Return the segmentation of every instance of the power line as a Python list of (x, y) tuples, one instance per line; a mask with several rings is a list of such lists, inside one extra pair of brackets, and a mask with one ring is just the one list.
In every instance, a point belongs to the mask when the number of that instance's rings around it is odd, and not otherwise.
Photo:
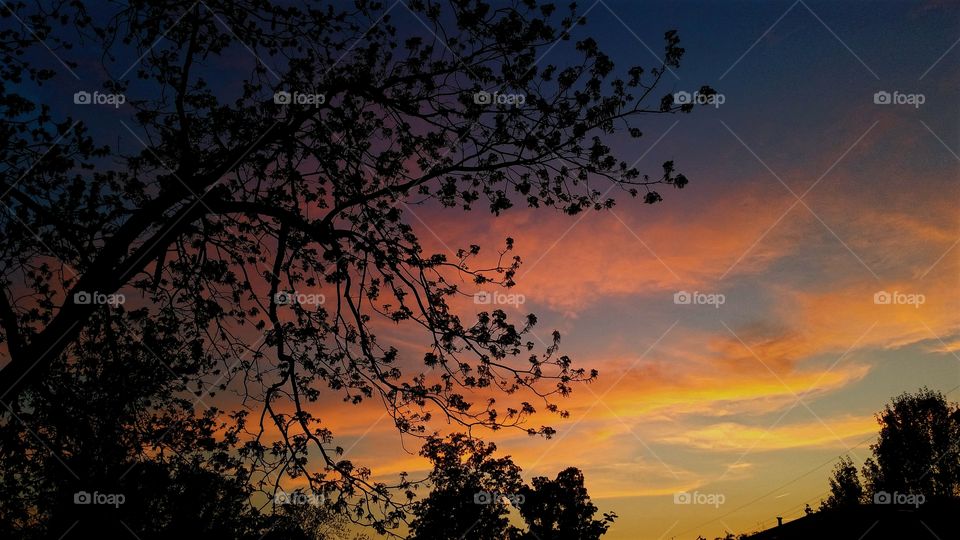
[[(723, 519), (737, 512), (762, 500), (788, 486), (830, 464), (835, 463), (836, 457), (831, 459), (776, 488), (722, 515), (704, 522), (697, 526), (689, 528), (678, 533), (677, 536), (679, 536), (696, 531), (707, 525)], [(847, 452), (864, 444), (874, 439), (877, 435), (873, 434), (860, 442), (848, 448)]]

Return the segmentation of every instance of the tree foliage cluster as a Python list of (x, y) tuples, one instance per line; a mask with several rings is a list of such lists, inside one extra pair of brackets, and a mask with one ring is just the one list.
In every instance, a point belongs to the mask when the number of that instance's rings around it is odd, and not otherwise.
[[(431, 487), (430, 494), (413, 505), (414, 519), (411, 523), (411, 538), (447, 540), (461, 539), (476, 540), (503, 538), (518, 540), (598, 540), (616, 519), (615, 513), (604, 513), (599, 519), (595, 519), (598, 509), (591, 501), (584, 484), (584, 477), (579, 469), (572, 467), (563, 470), (553, 479), (535, 476), (529, 484), (523, 482), (520, 468), (508, 457), (493, 457), (497, 447), (458, 433), (445, 439), (430, 438), (420, 453), (434, 464), (428, 480)], [(514, 508), (526, 527), (520, 528), (510, 523), (510, 510)]]
[[(177, 369), (190, 362), (189, 355), (167, 356), (164, 362), (154, 356), (152, 348), (163, 345), (149, 340), (139, 344), (127, 340), (130, 327), (117, 325), (117, 319), (95, 317), (86, 331), (85, 348), (68, 361), (62, 359), (51, 366), (46, 386), (57, 399), (34, 399), (30, 408), (17, 412), (14, 421), (0, 426), (0, 537), (37, 540), (60, 536), (66, 531), (80, 538), (121, 538), (133, 535), (143, 539), (198, 537), (228, 540), (329, 540), (345, 538), (346, 519), (330, 504), (273, 505), (254, 495), (254, 483), (245, 457), (247, 449), (237, 444), (246, 425), (244, 414), (230, 416), (214, 407), (197, 415), (194, 398), (176, 376)], [(123, 497), (120, 505), (99, 504), (89, 499), (96, 494)], [(88, 495), (87, 504), (76, 504), (81, 493)]]
[(960, 405), (948, 402), (942, 393), (923, 388), (915, 393), (905, 393), (894, 398), (877, 416), (880, 432), (877, 442), (871, 445), (872, 456), (866, 460), (861, 470), (863, 480), (850, 456), (843, 457), (835, 467), (830, 480), (830, 495), (822, 504), (822, 509), (834, 509), (872, 502), (878, 493), (923, 495), (926, 500), (960, 497)]

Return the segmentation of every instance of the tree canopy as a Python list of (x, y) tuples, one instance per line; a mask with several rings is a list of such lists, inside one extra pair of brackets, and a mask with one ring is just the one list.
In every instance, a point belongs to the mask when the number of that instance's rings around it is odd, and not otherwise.
[(419, 539), (453, 539), (480, 540), (488, 538), (504, 538), (509, 528), (507, 497), (516, 497), (522, 484), (519, 467), (508, 457), (494, 457), (496, 445), (455, 433), (447, 439), (433, 438), (427, 441), (420, 453), (432, 463), (433, 467), (427, 479), (431, 489), (429, 494), (413, 506), (414, 519), (411, 523), (411, 537)]
[(960, 409), (960, 405), (948, 402), (942, 393), (924, 387), (913, 393), (904, 393), (892, 399), (877, 416), (880, 431), (877, 442), (871, 445), (872, 456), (866, 460), (862, 468), (863, 482), (852, 460), (846, 455), (837, 463), (829, 480), (830, 494), (822, 504), (821, 509), (835, 510), (872, 502), (891, 503), (890, 494), (917, 495), (928, 501), (935, 498), (960, 497)]
[(960, 496), (960, 406), (948, 402), (942, 393), (923, 388), (915, 393), (905, 393), (894, 398), (877, 417), (881, 428), (878, 441), (871, 446), (873, 458), (867, 460), (863, 470), (870, 492), (875, 493), (880, 491), (923, 494), (927, 497)]
[[(87, 345), (68, 361), (62, 357), (50, 367), (48, 386), (57, 399), (34, 399), (31, 408), (17, 412), (15, 420), (0, 426), (0, 537), (28, 540), (55, 537), (67, 531), (80, 537), (125, 537), (132, 533), (142, 539), (192, 537), (198, 534), (215, 539), (277, 539), (329, 540), (340, 537), (346, 520), (329, 504), (313, 499), (317, 504), (287, 504), (312, 500), (283, 501), (274, 509), (264, 502), (252, 506), (253, 483), (243, 448), (237, 445), (245, 425), (242, 415), (231, 417), (213, 407), (198, 415), (173, 371), (189, 360), (187, 355), (166, 357), (166, 366), (149, 349), (160, 345), (149, 340), (138, 345), (122, 337), (129, 328), (116, 326), (116, 320), (98, 313), (90, 323)], [(90, 498), (98, 495), (117, 498), (114, 505), (92, 504)]]
[(560, 472), (554, 480), (544, 477), (534, 477), (530, 486), (523, 486), (520, 491), (523, 501), (519, 508), (520, 514), (527, 523), (528, 531), (519, 537), (527, 540), (597, 540), (604, 534), (617, 517), (615, 513), (604, 513), (601, 520), (593, 519), (598, 509), (591, 501), (584, 483), (583, 473), (577, 468), (570, 467)]
[[(427, 481), (432, 489), (428, 495), (413, 505), (414, 519), (411, 523), (411, 537), (417, 539), (471, 539), (508, 538), (516, 540), (598, 540), (616, 519), (615, 513), (605, 513), (600, 521), (593, 519), (598, 509), (591, 501), (586, 489), (582, 472), (574, 466), (561, 471), (554, 480), (544, 477), (534, 477), (529, 485), (522, 481), (519, 468), (510, 457), (493, 457), (497, 447), (458, 433), (446, 438), (431, 438), (420, 453), (434, 465)], [(515, 508), (525, 525), (523, 529), (510, 524), (510, 510)]]
[(858, 505), (864, 503), (864, 491), (859, 476), (857, 468), (849, 457), (845, 456), (835, 465), (832, 476), (829, 480), (830, 494), (827, 500), (822, 503), (821, 509), (835, 509)]
[[(23, 423), (4, 439), (6, 457), (29, 445), (51, 448), (50, 457), (69, 456), (84, 485), (110, 480), (117, 464), (165, 456), (177, 444), (194, 444), (221, 469), (244, 471), (236, 480), (262, 495), (274, 496), (284, 478), (298, 481), (382, 532), (404, 519), (407, 502), (392, 495), (411, 483), (384, 484), (347, 459), (311, 405), (332, 392), (348, 403), (379, 401), (403, 434), (426, 438), (434, 416), (461, 428), (516, 428), (549, 437), (554, 428), (528, 422), (539, 409), (564, 414), (555, 400), (598, 375), (559, 353), (559, 333), (542, 349), (530, 337), (534, 314), (514, 322), (501, 309), (466, 314), (456, 305), (481, 285), (511, 287), (521, 261), (509, 237), (490, 257), (474, 243), (450, 253), (427, 253), (409, 220), (410, 205), (427, 204), (500, 215), (515, 206), (544, 207), (570, 214), (611, 207), (618, 193), (658, 203), (663, 187), (682, 188), (689, 182), (668, 159), (656, 173), (644, 174), (613, 149), (614, 134), (643, 137), (637, 121), (646, 116), (692, 111), (657, 85), (684, 55), (676, 32), (665, 32), (661, 59), (651, 67), (618, 68), (591, 37), (571, 42), (574, 29), (587, 22), (576, 11), (525, 0), (496, 5), (471, 0), (325, 3), (305, 7), (260, 0), (211, 0), (190, 5), (147, 1), (91, 5), (55, 0), (7, 3), (0, 17), (0, 130), (7, 143), (0, 148), (0, 265), (0, 398), (3, 424)], [(96, 418), (53, 428), (53, 403), (73, 407), (74, 380), (110, 381), (101, 413), (120, 419), (113, 428)], [(166, 427), (200, 421), (195, 430), (175, 428), (176, 440), (149, 438), (150, 430), (129, 438), (143, 408), (154, 408)], [(124, 97), (116, 117), (102, 114), (92, 123), (73, 116), (92, 92)], [(42, 100), (72, 75), (88, 87), (58, 104)], [(398, 328), (425, 346), (412, 352), (377, 337), (384, 328)], [(201, 402), (228, 393), (244, 404), (239, 411), (195, 410)], [(112, 453), (85, 452), (86, 438), (115, 437)], [(128, 350), (129, 366), (112, 353), (95, 363), (96, 352), (111, 346)], [(570, 50), (561, 64), (545, 62), (545, 54), (558, 45)], [(506, 105), (483, 97), (492, 93), (524, 97)], [(95, 61), (97, 82), (74, 73)], [(46, 514), (7, 516), (23, 525)], [(503, 407), (490, 394), (517, 396)], [(316, 302), (288, 301), (306, 295)]]

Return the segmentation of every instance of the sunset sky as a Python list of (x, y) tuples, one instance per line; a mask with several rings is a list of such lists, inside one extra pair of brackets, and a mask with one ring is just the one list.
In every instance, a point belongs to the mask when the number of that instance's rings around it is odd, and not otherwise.
[[(580, 466), (598, 506), (621, 516), (606, 538), (689, 538), (770, 527), (778, 514), (792, 520), (826, 495), (830, 468), (846, 452), (861, 464), (878, 432), (874, 415), (892, 396), (927, 385), (957, 400), (960, 381), (960, 215), (958, 211), (960, 17), (947, 3), (858, 2), (840, 6), (816, 2), (659, 3), (585, 2), (589, 24), (573, 38), (591, 35), (622, 65), (651, 62), (664, 29), (677, 28), (687, 52), (680, 69), (664, 78), (664, 91), (693, 91), (708, 83), (726, 97), (721, 107), (697, 107), (693, 114), (650, 118), (639, 141), (622, 140), (622, 155), (650, 174), (669, 158), (692, 180), (685, 191), (663, 190), (665, 202), (652, 206), (624, 198), (613, 211), (570, 217), (543, 210), (512, 209), (498, 219), (478, 210), (465, 220), (461, 211), (422, 206), (406, 209), (429, 252), (449, 252), (476, 242), (492, 253), (510, 235), (523, 262), (513, 293), (524, 294), (526, 303), (506, 310), (517, 317), (532, 311), (541, 318), (536, 332), (545, 342), (554, 328), (563, 333), (562, 352), (602, 374), (596, 385), (578, 387), (562, 404), (572, 412), (567, 421), (541, 414), (532, 423), (554, 425), (559, 435), (548, 441), (518, 433), (480, 434), (514, 457), (528, 475), (553, 475), (568, 465)], [(372, 466), (379, 477), (425, 468), (416, 456), (383, 451), (402, 442), (382, 410), (374, 406), (331, 420), (350, 459)], [(725, 495), (721, 506), (674, 504), (674, 494), (683, 491)], [(873, 103), (877, 91), (924, 94), (922, 106)], [(722, 306), (674, 304), (677, 291), (725, 295)], [(922, 304), (877, 305), (873, 296), (878, 292), (923, 295)], [(400, 330), (381, 334), (416, 350), (420, 343)]]
[[(615, 209), (570, 217), (552, 210), (515, 207), (496, 217), (482, 207), (471, 212), (425, 205), (402, 208), (428, 253), (452, 254), (474, 243), (482, 246), (480, 263), (493, 263), (507, 236), (523, 261), (513, 290), (482, 288), (464, 280), (463, 291), (523, 294), (524, 304), (502, 307), (518, 322), (529, 312), (540, 318), (534, 332), (545, 349), (554, 329), (562, 334), (561, 350), (580, 367), (599, 369), (601, 378), (558, 403), (571, 413), (566, 420), (542, 411), (529, 422), (558, 429), (554, 439), (532, 438), (519, 431), (475, 432), (521, 465), (525, 476), (553, 476), (568, 466), (581, 467), (595, 504), (620, 516), (605, 539), (683, 539), (753, 531), (775, 525), (778, 514), (792, 520), (827, 496), (829, 471), (840, 456), (847, 454), (860, 466), (879, 430), (874, 416), (892, 396), (927, 386), (960, 401), (960, 10), (948, 0), (923, 2), (707, 1), (646, 2), (586, 1), (579, 4), (589, 23), (573, 31), (573, 40), (594, 37), (622, 71), (635, 64), (656, 67), (665, 30), (677, 29), (686, 52), (680, 66), (665, 76), (657, 93), (692, 92), (707, 84), (718, 91), (724, 103), (696, 107), (692, 114), (651, 115), (641, 120), (642, 139), (619, 138), (615, 146), (622, 158), (654, 177), (668, 159), (691, 181), (682, 191), (662, 186), (663, 202), (652, 206), (620, 195)], [(352, 407), (331, 391), (317, 405), (317, 414), (355, 464), (370, 467), (378, 480), (395, 481), (401, 471), (424, 477), (428, 463), (416, 455), (420, 441), (400, 435), (378, 401)], [(378, 341), (400, 348), (407, 369), (416, 370), (427, 342), (423, 334), (379, 324)], [(722, 495), (722, 505), (674, 504), (679, 492)], [(395, 24), (420, 28), (403, 4), (388, 2)], [(112, 121), (93, 125), (121, 138), (126, 148), (139, 150), (138, 143)], [(674, 295), (685, 292), (724, 301), (721, 305), (677, 304)], [(467, 295), (454, 307), (466, 319), (491, 306), (475, 305)], [(571, 43), (553, 48), (540, 63), (562, 63)], [(875, 103), (876, 92), (883, 92), (922, 104)], [(439, 421), (430, 427), (444, 433), (456, 427)], [(890, 304), (874, 302), (877, 294), (889, 293)], [(122, 110), (78, 114), (121, 115)]]

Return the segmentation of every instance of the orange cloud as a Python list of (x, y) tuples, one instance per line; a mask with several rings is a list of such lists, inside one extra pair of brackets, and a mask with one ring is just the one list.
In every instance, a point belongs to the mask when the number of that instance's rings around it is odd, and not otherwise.
[[(491, 251), (500, 247), (505, 237), (516, 237), (515, 252), (522, 257), (523, 264), (517, 273), (515, 292), (524, 294), (530, 302), (574, 316), (579, 309), (602, 302), (606, 298), (673, 290), (713, 282), (732, 266), (738, 274), (758, 271), (787, 252), (774, 244), (753, 245), (764, 232), (791, 204), (787, 193), (765, 182), (754, 182), (735, 196), (729, 194), (698, 209), (695, 198), (684, 202), (681, 194), (674, 199), (679, 207), (666, 210), (658, 206), (647, 206), (629, 199), (611, 211), (591, 212), (572, 218), (549, 210), (515, 209), (496, 219), (485, 217), (467, 225), (461, 216), (443, 212), (432, 214), (417, 209), (417, 218), (410, 220), (429, 252), (446, 252), (476, 242)], [(752, 207), (750, 212), (731, 211), (730, 209)], [(739, 259), (752, 247), (749, 258)]]
[(828, 424), (829, 429), (825, 428), (823, 422), (815, 421), (769, 428), (733, 422), (713, 424), (704, 428), (688, 430), (679, 434), (667, 437), (666, 442), (708, 450), (723, 450), (762, 451), (818, 447), (848, 449), (877, 430), (876, 421), (873, 416), (831, 418)]

